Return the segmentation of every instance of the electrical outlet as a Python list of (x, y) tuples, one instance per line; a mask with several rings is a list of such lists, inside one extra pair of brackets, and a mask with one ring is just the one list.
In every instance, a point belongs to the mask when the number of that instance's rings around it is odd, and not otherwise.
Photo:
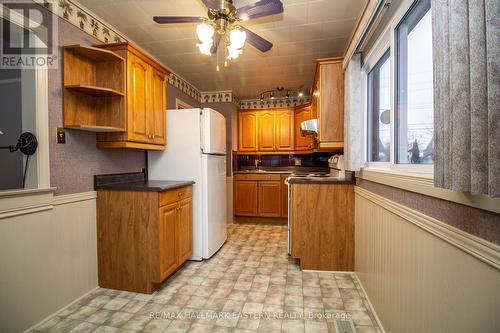
[(57, 144), (64, 144), (66, 143), (65, 130), (64, 128), (57, 128), (57, 132), (56, 139)]
[(295, 161), (295, 166), (301, 166), (301, 159), (297, 158), (295, 158), (294, 163)]

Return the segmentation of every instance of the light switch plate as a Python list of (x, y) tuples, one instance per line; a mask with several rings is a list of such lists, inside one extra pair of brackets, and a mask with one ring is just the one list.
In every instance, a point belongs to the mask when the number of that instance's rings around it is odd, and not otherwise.
[(63, 128), (57, 128), (56, 141), (59, 144), (65, 144), (66, 142), (65, 129)]

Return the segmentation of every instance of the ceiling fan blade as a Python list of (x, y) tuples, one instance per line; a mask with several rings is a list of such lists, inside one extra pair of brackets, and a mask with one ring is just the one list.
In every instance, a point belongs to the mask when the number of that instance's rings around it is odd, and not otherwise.
[(246, 39), (248, 43), (252, 45), (258, 49), (262, 52), (266, 52), (270, 50), (273, 46), (274, 45), (270, 42), (251, 31), (244, 27), (239, 27), (246, 32), (247, 37)]
[(217, 33), (216, 33), (213, 38), (213, 44), (210, 50), (211, 53), (214, 54), (216, 53), (221, 39), (221, 35)]
[(177, 23), (192, 23), (201, 22), (205, 19), (201, 17), (192, 17), (172, 16), (154, 16), (153, 19), (156, 22), (160, 24)]
[(236, 10), (236, 13), (240, 20), (245, 21), (256, 18), (278, 14), (284, 11), (282, 2), (279, 0), (261, 0), (256, 3), (244, 6)]
[(217, 0), (202, 0), (205, 6), (211, 9), (217, 9), (219, 8), (219, 4)]

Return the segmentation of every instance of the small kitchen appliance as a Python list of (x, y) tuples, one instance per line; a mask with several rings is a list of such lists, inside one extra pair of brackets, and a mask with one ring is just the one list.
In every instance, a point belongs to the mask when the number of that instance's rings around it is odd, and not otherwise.
[(331, 177), (341, 178), (345, 178), (344, 156), (339, 154), (338, 154), (331, 156), (328, 161), (329, 162), (330, 174)]

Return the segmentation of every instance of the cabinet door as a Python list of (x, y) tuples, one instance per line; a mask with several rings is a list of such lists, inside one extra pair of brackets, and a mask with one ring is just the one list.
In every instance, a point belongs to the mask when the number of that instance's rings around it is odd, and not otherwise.
[(312, 142), (311, 138), (302, 135), (300, 126), (302, 122), (307, 120), (312, 119), (312, 105), (307, 105), (305, 106), (301, 106), (296, 109), (295, 118), (295, 151), (306, 151), (311, 150), (311, 146)]
[(179, 202), (178, 213), (178, 242), (179, 264), (183, 263), (185, 261), (192, 256), (192, 237), (193, 233), (192, 228), (192, 218), (193, 214), (192, 203), (192, 198), (188, 198)]
[(149, 120), (147, 110), (148, 112), (149, 81), (149, 65), (137, 57), (130, 53), (128, 55), (128, 92), (128, 139), (132, 141), (150, 142), (148, 135)]
[(177, 236), (178, 205), (175, 203), (161, 207), (160, 206), (159, 227), (159, 247), (160, 269), (161, 279), (165, 278), (173, 272), (178, 266), (178, 256), (176, 234)]
[(150, 140), (152, 143), (164, 145), (166, 144), (166, 82), (164, 74), (152, 68), (151, 73), (151, 84), (150, 109), (148, 113), (149, 117), (149, 133), (151, 136)]
[(326, 143), (343, 142), (344, 138), (343, 130), (344, 124), (344, 78), (343, 76), (342, 61), (325, 64), (320, 65), (319, 78), (320, 90), (318, 114), (319, 124), (319, 131), (318, 138), (321, 143)]
[(257, 116), (256, 112), (239, 112), (239, 120), (238, 143), (238, 151), (257, 151)]
[(263, 111), (258, 113), (258, 151), (276, 151), (275, 138), (275, 113), (272, 111)]
[(257, 197), (257, 181), (234, 181), (234, 214), (238, 216), (257, 216), (258, 212)]
[(278, 151), (294, 151), (294, 114), (293, 110), (286, 110), (284, 111), (275, 111), (275, 144)]
[(281, 190), (280, 181), (259, 181), (258, 186), (258, 215), (262, 217), (281, 217), (281, 197), (280, 199)]

